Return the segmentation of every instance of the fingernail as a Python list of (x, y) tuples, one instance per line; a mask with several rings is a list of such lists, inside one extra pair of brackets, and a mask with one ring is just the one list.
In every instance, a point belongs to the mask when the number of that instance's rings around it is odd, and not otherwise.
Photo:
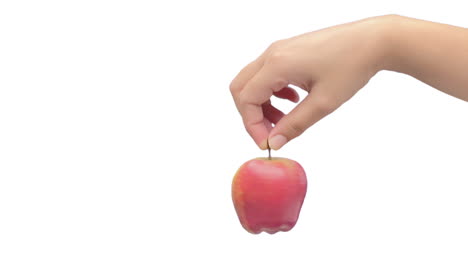
[(287, 139), (282, 135), (276, 135), (269, 139), (268, 142), (271, 149), (277, 150), (281, 148), (285, 143), (286, 145)]
[(259, 144), (260, 149), (265, 150), (268, 148), (268, 140), (266, 139), (262, 141), (260, 145)]

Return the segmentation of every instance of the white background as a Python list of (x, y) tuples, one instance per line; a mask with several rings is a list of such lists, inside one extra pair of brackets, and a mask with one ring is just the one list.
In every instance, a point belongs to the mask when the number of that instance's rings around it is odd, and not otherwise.
[[(299, 221), (294, 229), (288, 233), (252, 235), (243, 230), (233, 208), (230, 193), (232, 176), (243, 162), (266, 153), (258, 150), (244, 129), (228, 89), (231, 80), (243, 66), (255, 58), (274, 40), (366, 17), (392, 13), (468, 27), (468, 19), (462, 1), (101, 1), (0, 1), (0, 263), (380, 263), (468, 263), (468, 104), (401, 74), (381, 72), (349, 102), (273, 155), (295, 159), (302, 164), (308, 174), (309, 188)], [(278, 102), (283, 110), (291, 109), (292, 103)]]

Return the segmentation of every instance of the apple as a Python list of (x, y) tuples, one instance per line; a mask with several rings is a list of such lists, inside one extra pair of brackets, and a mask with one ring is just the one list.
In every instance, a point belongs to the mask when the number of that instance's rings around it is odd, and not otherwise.
[(247, 231), (254, 234), (258, 234), (264, 231), (270, 234), (273, 234), (279, 231), (289, 231), (295, 226), (307, 191), (307, 180), (305, 172), (301, 165), (297, 162), (293, 160), (285, 158), (257, 158), (246, 162), (239, 168), (234, 177), (232, 183), (232, 197), (235, 209), (241, 224)]

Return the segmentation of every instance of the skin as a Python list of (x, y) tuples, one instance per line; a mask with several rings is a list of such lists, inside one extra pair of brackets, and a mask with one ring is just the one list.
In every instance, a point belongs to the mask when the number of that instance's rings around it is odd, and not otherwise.
[[(279, 149), (286, 143), (300, 135), (308, 128), (338, 108), (369, 82), (371, 78), (381, 70), (388, 70), (407, 74), (443, 92), (468, 102), (468, 29), (394, 15), (387, 15), (365, 19), (312, 32), (275, 42), (256, 59), (241, 70), (231, 83), (230, 88), (235, 103), (247, 131), (261, 149)], [(299, 99), (297, 92), (287, 85), (295, 85), (309, 93), (290, 113), (286, 115), (270, 104), (271, 95), (298, 103)]]

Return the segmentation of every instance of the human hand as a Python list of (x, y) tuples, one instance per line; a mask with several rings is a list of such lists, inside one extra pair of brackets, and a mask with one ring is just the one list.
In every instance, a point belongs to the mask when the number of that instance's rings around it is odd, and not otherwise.
[[(360, 89), (380, 70), (380, 63), (385, 52), (381, 34), (383, 17), (375, 17), (351, 23), (340, 25), (278, 41), (272, 44), (262, 55), (242, 69), (232, 82), (230, 88), (235, 103), (242, 117), (244, 125), (247, 131), (261, 149), (269, 147), (276, 150), (302, 133), (313, 124), (332, 112), (349, 99)], [(270, 99), (272, 95), (298, 103), (299, 99), (297, 92), (287, 85), (294, 85), (308, 92), (307, 96), (292, 111), (286, 115), (272, 105)]]

